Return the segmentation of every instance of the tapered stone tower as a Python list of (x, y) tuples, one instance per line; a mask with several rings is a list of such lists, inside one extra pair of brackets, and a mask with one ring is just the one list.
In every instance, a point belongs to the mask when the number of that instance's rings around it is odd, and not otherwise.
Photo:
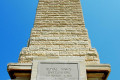
[[(43, 61), (48, 61), (48, 60), (53, 62), (54, 61), (65, 61), (65, 63), (70, 62), (82, 60), (85, 64), (85, 69), (86, 75), (85, 73), (86, 78), (80, 79), (80, 80), (106, 80), (110, 72), (110, 65), (106, 64), (100, 64), (100, 62), (98, 54), (96, 50), (97, 49), (92, 48), (91, 45), (88, 35), (88, 33), (85, 27), (82, 10), (79, 0), (39, 0), (38, 6), (37, 8), (36, 15), (35, 19), (34, 26), (31, 31), (30, 39), (28, 41), (28, 46), (22, 49), (22, 50), (19, 57), (18, 63), (12, 63), (8, 64), (8, 72), (11, 78), (11, 79), (28, 80), (40, 80), (37, 78), (33, 77), (38, 75), (37, 72), (40, 73), (37, 71), (35, 72), (36, 71), (38, 66), (34, 66), (33, 67), (33, 65), (42, 60)], [(79, 80), (79, 79), (64, 79), (64, 77), (62, 77), (62, 80)], [(59, 79), (47, 79), (50, 80), (61, 80)], [(46, 80), (44, 79), (40, 79), (41, 80)], [(81, 78), (81, 75), (77, 75), (80, 76)], [(80, 65), (82, 65), (81, 62)], [(36, 67), (36, 69), (34, 68), (35, 67)]]

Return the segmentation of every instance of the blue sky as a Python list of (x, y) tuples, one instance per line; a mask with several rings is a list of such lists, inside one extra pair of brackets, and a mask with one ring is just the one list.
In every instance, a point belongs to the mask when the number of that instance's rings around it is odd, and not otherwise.
[[(112, 69), (110, 74), (108, 80), (118, 80), (119, 78), (118, 73), (119, 75), (120, 70), (119, 65), (120, 67), (120, 0), (81, 0), (81, 4), (82, 4), (84, 18), (86, 27), (88, 30), (90, 41), (91, 39), (92, 47), (96, 48), (98, 52), (100, 57), (101, 63), (106, 63), (111, 64), (111, 69)], [(18, 60), (19, 54), (22, 48), (26, 46), (27, 46), (27, 41), (30, 35), (31, 29), (33, 27), (35, 16), (38, 0), (0, 0), (0, 36), (1, 34), (0, 41), (0, 80), (8, 80), (9, 78), (9, 76), (7, 72), (7, 64), (13, 62), (11, 63), (16, 63)]]

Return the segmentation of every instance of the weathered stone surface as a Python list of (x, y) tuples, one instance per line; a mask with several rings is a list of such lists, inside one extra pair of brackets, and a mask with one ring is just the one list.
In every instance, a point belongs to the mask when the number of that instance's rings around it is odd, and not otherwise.
[(19, 59), (19, 63), (27, 63), (32, 62), (33, 58), (36, 58), (40, 56), (56, 56), (58, 57), (69, 56), (67, 57), (72, 56), (74, 57), (79, 56), (77, 57), (85, 56), (86, 64), (99, 64), (99, 57), (97, 51), (91, 47), (91, 44), (88, 35), (88, 33), (85, 27), (82, 10), (79, 0), (39, 0), (38, 6), (37, 8), (35, 20), (33, 30), (32, 28), (30, 38), (28, 43), (28, 47), (23, 48), (20, 54)]

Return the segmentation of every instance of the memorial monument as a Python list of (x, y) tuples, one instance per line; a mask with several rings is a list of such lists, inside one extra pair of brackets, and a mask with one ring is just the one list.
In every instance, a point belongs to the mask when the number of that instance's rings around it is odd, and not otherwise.
[(99, 56), (95, 48), (92, 48), (91, 45), (88, 35), (87, 29), (85, 27), (82, 10), (81, 5), (79, 0), (39, 0), (35, 18), (34, 27), (32, 28), (30, 38), (29, 38), (27, 47), (23, 48), (20, 53), (18, 63), (12, 63), (8, 64), (7, 69), (11, 79), (18, 80), (107, 80), (107, 78), (109, 74), (111, 69), (109, 64), (100, 64)]

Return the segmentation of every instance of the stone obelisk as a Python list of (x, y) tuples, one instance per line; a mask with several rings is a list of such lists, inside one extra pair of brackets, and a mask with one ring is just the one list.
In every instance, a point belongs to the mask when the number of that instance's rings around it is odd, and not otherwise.
[[(19, 57), (18, 63), (12, 63), (8, 64), (8, 72), (11, 78), (11, 79), (28, 80), (39, 80), (36, 78), (37, 79), (32, 78), (34, 79), (30, 78), (33, 77), (32, 72), (34, 72), (34, 68), (36, 70), (33, 65), (35, 61), (39, 61), (40, 60), (44, 61), (49, 60), (57, 60), (61, 61), (64, 60), (67, 64), (67, 62), (76, 61), (80, 59), (84, 59), (85, 65), (86, 78), (87, 76), (86, 80), (106, 80), (110, 72), (110, 65), (108, 64), (100, 64), (99, 56), (95, 48), (92, 48), (91, 45), (88, 35), (87, 29), (85, 27), (82, 10), (81, 5), (79, 0), (39, 0), (38, 6), (37, 8), (36, 15), (35, 19), (34, 26), (31, 31), (30, 39), (28, 41), (28, 46), (22, 49), (22, 50)], [(58, 79), (53, 79), (54, 80), (60, 80)], [(35, 76), (39, 75), (37, 74), (37, 72)], [(61, 78), (64, 80), (67, 80), (63, 78)], [(81, 79), (81, 80), (85, 80), (86, 79)], [(49, 79), (49, 80), (53, 80), (51, 79)], [(36, 68), (38, 67), (37, 65)], [(78, 80), (80, 79), (75, 79)]]

